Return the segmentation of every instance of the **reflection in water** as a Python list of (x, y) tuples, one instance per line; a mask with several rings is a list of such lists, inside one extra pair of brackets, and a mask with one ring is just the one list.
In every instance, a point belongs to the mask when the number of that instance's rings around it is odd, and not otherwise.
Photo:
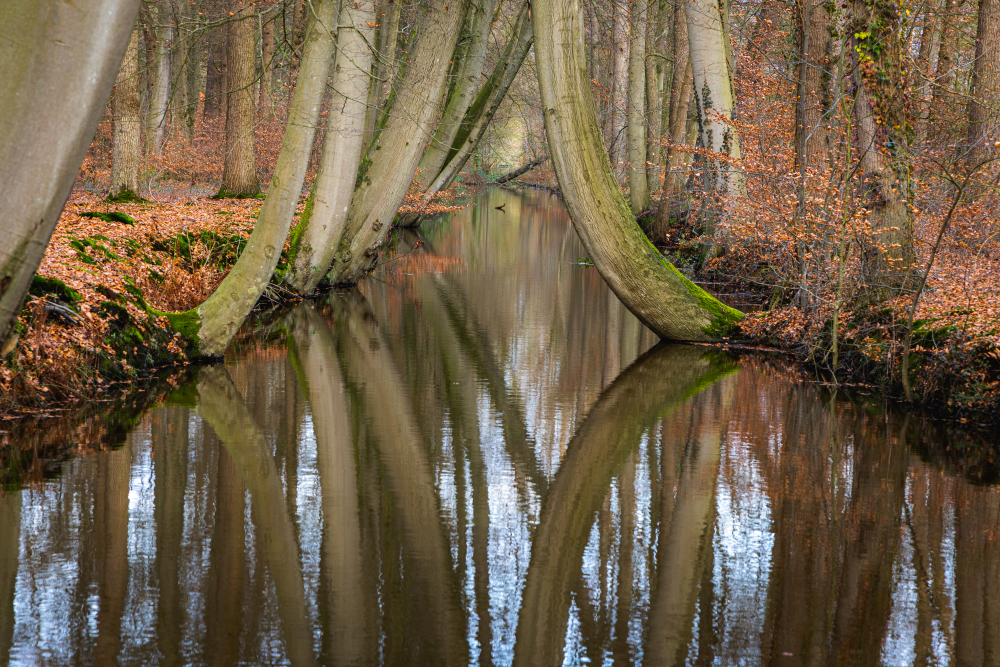
[[(147, 414), (119, 448), (70, 460), (59, 478), (0, 496), (0, 664), (306, 664), (535, 665), (602, 663), (659, 665), (1000, 664), (1000, 494), (995, 486), (970, 483), (946, 463), (924, 456), (938, 436), (913, 418), (825, 395), (765, 360), (733, 357), (707, 347), (660, 345), (607, 291), (594, 270), (576, 264), (583, 252), (561, 206), (545, 195), (493, 193), (454, 219), (427, 230), (421, 248), (394, 257), (361, 291), (299, 306), (271, 327), (285, 332), (283, 344), (250, 340), (223, 365), (202, 368), (196, 382)], [(505, 216), (491, 209), (506, 199)]]

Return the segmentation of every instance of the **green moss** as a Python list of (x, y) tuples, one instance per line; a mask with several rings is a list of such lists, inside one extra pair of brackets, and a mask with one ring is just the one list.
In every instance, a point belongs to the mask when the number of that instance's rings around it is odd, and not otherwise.
[(115, 222), (128, 225), (134, 225), (136, 221), (134, 218), (124, 213), (118, 212), (103, 212), (88, 211), (78, 214), (82, 217), (98, 219), (108, 222)]
[(745, 317), (743, 313), (722, 303), (683, 275), (674, 267), (668, 264), (683, 283), (690, 293), (697, 301), (700, 307), (709, 313), (712, 322), (702, 329), (709, 337), (718, 338), (730, 335), (736, 330), (736, 324)]
[(301, 248), (301, 240), (308, 226), (312, 213), (314, 201), (314, 191), (311, 191), (299, 220), (291, 232), (289, 242), (289, 250), (287, 254), (287, 264), (291, 267)]
[(210, 198), (214, 200), (229, 199), (243, 200), (250, 199), (262, 200), (267, 196), (258, 190), (254, 193), (236, 193), (228, 191), (223, 185), (217, 194)]
[(182, 385), (168, 395), (165, 402), (169, 406), (187, 407), (193, 409), (197, 409), (199, 400), (198, 383), (194, 381)]
[(105, 201), (112, 203), (148, 203), (148, 200), (145, 199), (128, 189), (124, 189), (116, 195), (113, 196), (109, 195)]
[(77, 303), (83, 298), (78, 292), (70, 288), (62, 281), (57, 279), (47, 278), (37, 275), (33, 277), (28, 293), (37, 297), (53, 296), (74, 310), (78, 311)]

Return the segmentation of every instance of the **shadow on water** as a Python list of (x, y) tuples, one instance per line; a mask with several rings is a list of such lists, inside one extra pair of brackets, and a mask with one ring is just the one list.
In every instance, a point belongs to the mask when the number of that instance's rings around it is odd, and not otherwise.
[(57, 476), (35, 474), (0, 496), (0, 664), (552, 665), (557, 664), (997, 664), (1000, 660), (1000, 499), (991, 436), (953, 429), (808, 385), (772, 359), (659, 343), (610, 295), (593, 269), (578, 264), (582, 250), (560, 204), (541, 194), (491, 192), (468, 210), (426, 230), (417, 250), (411, 235), (360, 292), (330, 296), (269, 317), (266, 333), (241, 340), (223, 365), (211, 366), (122, 429), (61, 427), (83, 443)]

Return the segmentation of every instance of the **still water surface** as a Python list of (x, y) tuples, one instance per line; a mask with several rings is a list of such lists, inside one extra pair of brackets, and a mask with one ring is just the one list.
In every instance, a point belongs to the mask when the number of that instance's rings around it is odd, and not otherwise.
[(70, 460), (57, 478), (0, 496), (0, 665), (118, 664), (479, 665), (639, 664), (648, 665), (1000, 664), (1000, 499), (993, 470), (956, 456), (966, 437), (873, 403), (834, 397), (802, 382), (775, 360), (730, 355), (708, 347), (662, 345), (611, 296), (594, 269), (576, 263), (584, 253), (559, 201), (543, 193), (482, 195), (477, 205), (427, 229), (423, 245), (394, 259), (356, 292), (300, 305), (230, 352), (226, 364), (206, 368), (168, 404), (149, 410), (119, 449)]

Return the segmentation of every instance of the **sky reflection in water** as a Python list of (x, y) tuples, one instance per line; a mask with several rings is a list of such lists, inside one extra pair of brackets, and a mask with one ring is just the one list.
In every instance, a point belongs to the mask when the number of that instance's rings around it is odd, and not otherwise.
[(960, 447), (962, 436), (929, 427), (929, 421), (830, 396), (797, 380), (776, 362), (699, 347), (662, 345), (608, 292), (594, 269), (576, 264), (584, 253), (559, 201), (544, 194), (494, 191), (451, 220), (430, 224), (422, 247), (391, 260), (357, 292), (301, 305), (270, 326), (285, 342), (244, 341), (221, 366), (209, 367), (169, 405), (150, 410), (118, 450), (71, 460), (57, 479), (0, 497), (0, 664), (351, 664), (488, 665), (625, 664), (1000, 664), (1000, 494), (982, 476), (938, 455), (942, 443)]

